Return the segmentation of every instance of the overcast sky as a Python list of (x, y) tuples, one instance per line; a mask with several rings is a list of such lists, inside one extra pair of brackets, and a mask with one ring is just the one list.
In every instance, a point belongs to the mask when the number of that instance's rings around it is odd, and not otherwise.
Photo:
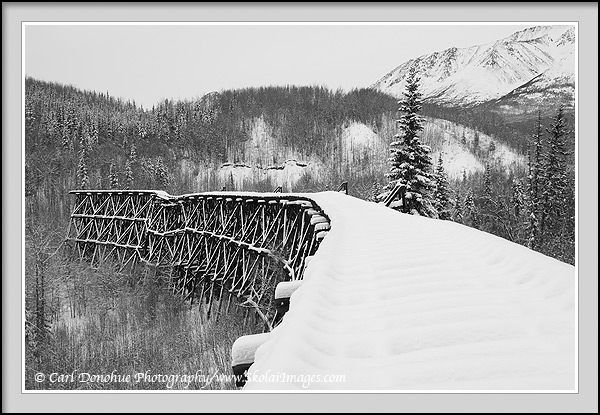
[(451, 47), (466, 47), (495, 41), (530, 25), (298, 25), (126, 25), (110, 25), (27, 25), (25, 29), (25, 74), (38, 79), (69, 84), (82, 89), (104, 92), (127, 99), (133, 99), (147, 109), (162, 99), (192, 99), (213, 91), (253, 86), (282, 85), (320, 85), (348, 90), (352, 88), (369, 86), (395, 67), (409, 59)]

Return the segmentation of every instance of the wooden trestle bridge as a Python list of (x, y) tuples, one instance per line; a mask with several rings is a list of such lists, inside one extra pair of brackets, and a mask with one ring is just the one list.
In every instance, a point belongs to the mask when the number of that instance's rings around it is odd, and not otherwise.
[[(331, 228), (330, 218), (308, 194), (283, 194), (280, 187), (274, 193), (212, 192), (174, 196), (161, 191), (143, 190), (75, 190), (70, 192), (75, 198), (66, 242), (80, 259), (89, 261), (95, 268), (108, 259), (122, 271), (144, 264), (168, 277), (169, 289), (192, 302), (197, 301), (204, 306), (208, 317), (229, 311), (232, 305), (246, 305), (246, 321), (262, 321), (263, 332), (268, 331), (279, 323), (289, 304), (289, 294), (277, 298), (275, 290), (278, 284), (302, 280), (305, 266)], [(389, 206), (395, 197), (403, 195), (404, 186), (397, 186), (382, 203)], [(242, 373), (252, 362), (245, 362), (240, 365), (234, 364), (234, 371)], [(337, 191), (347, 194), (347, 183), (343, 183)], [(254, 319), (249, 319), (250, 310), (255, 310)]]
[[(306, 259), (314, 253), (330, 228), (330, 222), (326, 213), (307, 195), (279, 193), (279, 188), (273, 193), (252, 193), (214, 192), (173, 196), (161, 191), (137, 190), (75, 190), (70, 192), (75, 198), (67, 240), (78, 256), (89, 261), (94, 267), (110, 257), (122, 270), (140, 263), (155, 267), (168, 275), (171, 289), (191, 301), (204, 300), (208, 305), (209, 314), (213, 305), (229, 309), (232, 303), (253, 305), (257, 311), (272, 309), (273, 291), (278, 282), (301, 280)], [(275, 315), (265, 321), (266, 328), (275, 323)], [(347, 193), (347, 185), (343, 184), (339, 190)]]

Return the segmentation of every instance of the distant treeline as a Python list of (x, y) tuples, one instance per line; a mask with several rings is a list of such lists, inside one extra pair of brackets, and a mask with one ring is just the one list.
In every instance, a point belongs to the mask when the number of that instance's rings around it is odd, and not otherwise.
[(230, 154), (239, 154), (244, 142), (250, 138), (252, 120), (261, 117), (273, 128), (272, 134), (279, 146), (306, 154), (323, 154), (333, 148), (332, 138), (345, 124), (354, 121), (370, 125), (376, 132), (381, 126), (383, 113), (395, 114), (395, 98), (370, 89), (361, 89), (348, 92), (334, 91), (319, 86), (301, 87), (294, 86), (250, 88), (212, 93), (198, 99), (189, 101), (164, 100), (150, 109), (142, 109), (133, 101), (124, 101), (104, 93), (84, 91), (68, 86), (27, 78), (25, 110), (26, 128), (26, 194), (38, 196), (47, 200), (55, 198), (67, 190), (86, 184), (92, 188), (110, 188), (115, 178), (131, 181), (130, 185), (139, 188), (147, 187), (169, 189), (169, 175), (181, 159), (196, 161), (221, 163), (227, 161)]
[[(473, 108), (451, 107), (446, 107), (431, 103), (424, 102), (423, 107), (423, 114), (431, 117), (443, 119), (454, 122), (484, 133), (493, 137), (499, 141), (507, 144), (521, 154), (526, 154), (528, 149), (528, 137), (530, 137), (534, 129), (537, 118), (537, 113), (533, 110), (534, 116), (527, 118), (501, 115), (488, 109), (485, 104)], [(548, 112), (546, 108), (542, 114), (542, 122), (546, 124), (550, 123), (556, 109), (554, 107)], [(574, 133), (570, 132), (567, 138), (568, 143), (574, 147)], [(565, 115), (569, 120), (573, 125), (573, 114), (567, 113)]]

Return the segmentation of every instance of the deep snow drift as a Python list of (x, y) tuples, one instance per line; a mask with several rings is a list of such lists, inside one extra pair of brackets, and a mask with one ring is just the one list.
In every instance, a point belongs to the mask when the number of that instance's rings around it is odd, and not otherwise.
[[(331, 229), (307, 267), (303, 284), (291, 297), (290, 310), (257, 351), (245, 389), (416, 390), (575, 390), (575, 268), (498, 237), (454, 223), (401, 214), (385, 207), (334, 192), (305, 195), (318, 203), (331, 218)], [(326, 375), (343, 375), (343, 381), (323, 383)], [(296, 376), (295, 382), (280, 381), (286, 377)]]

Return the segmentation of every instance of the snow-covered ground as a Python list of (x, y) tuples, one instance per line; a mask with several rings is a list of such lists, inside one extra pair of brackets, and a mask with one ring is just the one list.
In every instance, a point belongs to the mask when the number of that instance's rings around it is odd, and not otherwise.
[[(334, 192), (309, 194), (330, 217), (332, 227), (306, 269), (304, 282), (291, 297), (290, 310), (257, 351), (245, 389), (399, 390), (575, 390), (575, 268), (498, 237), (455, 223), (401, 214), (388, 208)], [(330, 382), (329, 375), (341, 376)]]

